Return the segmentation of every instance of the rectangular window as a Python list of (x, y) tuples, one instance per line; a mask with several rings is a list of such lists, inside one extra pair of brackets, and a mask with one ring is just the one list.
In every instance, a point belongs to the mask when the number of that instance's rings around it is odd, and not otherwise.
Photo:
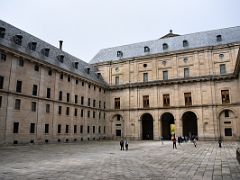
[(62, 113), (62, 106), (59, 106), (58, 109), (58, 114), (61, 115)]
[(147, 95), (143, 96), (143, 106), (144, 108), (148, 108), (149, 106), (149, 97), (150, 96)]
[(89, 119), (90, 117), (90, 111), (88, 111), (87, 116)]
[(78, 102), (78, 95), (75, 95), (75, 104), (79, 103)]
[(226, 65), (224, 64), (220, 64), (220, 74), (225, 74), (226, 72)]
[(69, 133), (69, 125), (66, 125), (65, 133)]
[(106, 107), (106, 102), (104, 102), (104, 110)]
[(37, 90), (38, 86), (37, 85), (33, 85), (32, 94), (33, 96), (37, 96)]
[(48, 75), (51, 76), (52, 76), (52, 70), (50, 68), (48, 71)]
[(63, 73), (60, 74), (60, 79), (63, 80)]
[(70, 102), (70, 93), (67, 93), (67, 102)]
[(32, 104), (31, 108), (33, 112), (36, 112), (36, 102), (32, 102)]
[(6, 61), (6, 54), (1, 53), (1, 59), (2, 61)]
[(49, 132), (49, 124), (45, 124), (45, 134), (48, 134)]
[(72, 81), (71, 80), (70, 74), (68, 77), (68, 82)]
[(47, 88), (47, 98), (51, 98), (51, 88)]
[(170, 106), (170, 98), (169, 94), (163, 94), (163, 106), (166, 107)]
[(95, 118), (95, 111), (93, 111), (93, 118)]
[(85, 97), (81, 96), (81, 105), (84, 105), (84, 98)]
[(82, 86), (84, 86), (84, 82), (82, 82)]
[(85, 110), (81, 109), (81, 117), (83, 117), (84, 113), (84, 111)]
[(24, 66), (24, 60), (22, 58), (18, 60), (18, 65), (22, 67)]
[(189, 68), (184, 68), (184, 78), (188, 78), (189, 76)]
[(78, 113), (77, 109), (78, 108), (75, 108), (74, 115), (77, 116), (77, 111)]
[(80, 133), (83, 133), (83, 125), (81, 125), (80, 128)]
[(225, 131), (225, 136), (232, 136), (232, 128), (226, 128), (224, 129)]
[(62, 101), (62, 91), (59, 91), (59, 101)]
[(104, 120), (106, 117), (106, 115), (104, 111)]
[(39, 71), (39, 66), (37, 65), (35, 65), (34, 68), (35, 71)]
[(97, 106), (96, 105), (96, 100), (94, 98), (93, 103), (93, 107)]
[(184, 93), (185, 101), (185, 106), (191, 106), (192, 104), (192, 102), (191, 93)]
[(50, 104), (46, 104), (46, 113), (50, 113)]
[(115, 76), (115, 85), (119, 85), (119, 76)]
[(76, 135), (77, 131), (77, 125), (74, 125), (74, 132)]
[(69, 115), (70, 108), (68, 107), (66, 107), (66, 115)]
[(224, 111), (225, 117), (229, 117), (229, 110), (226, 110)]
[(143, 82), (148, 82), (148, 73), (143, 73)]
[(30, 126), (30, 133), (35, 133), (35, 123), (31, 123)]
[(104, 125), (104, 135), (106, 131), (106, 127)]
[(115, 98), (115, 109), (120, 109), (120, 98)]
[(87, 133), (90, 133), (90, 126), (87, 126)]
[(15, 110), (20, 110), (21, 102), (21, 100), (19, 99), (15, 99)]
[(22, 91), (22, 81), (17, 80), (16, 88), (16, 92), (21, 93)]
[(168, 80), (168, 71), (163, 71), (163, 80)]
[(101, 108), (101, 101), (99, 101), (99, 108)]
[(101, 131), (101, 126), (99, 126), (98, 132), (100, 135)]
[(90, 106), (90, 98), (88, 98), (88, 106)]
[(95, 126), (93, 126), (93, 135), (95, 132)]
[(61, 133), (61, 124), (58, 124), (58, 133)]
[(3, 89), (4, 81), (4, 77), (2, 76), (0, 76), (0, 89)]
[(2, 106), (2, 96), (0, 96), (0, 109)]
[(76, 79), (76, 86), (78, 83), (78, 79)]
[(101, 112), (99, 112), (99, 119), (101, 119)]
[(230, 102), (229, 90), (221, 90), (222, 102), (224, 104), (229, 104)]
[(13, 133), (18, 133), (19, 131), (19, 122), (14, 122), (13, 125)]
[(121, 130), (117, 129), (116, 132), (116, 136), (121, 137)]

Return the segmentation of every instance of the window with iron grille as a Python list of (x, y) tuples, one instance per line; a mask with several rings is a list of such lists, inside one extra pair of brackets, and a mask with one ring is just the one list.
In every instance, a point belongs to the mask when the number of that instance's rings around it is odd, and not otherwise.
[(120, 109), (120, 98), (116, 98), (114, 99), (115, 103), (115, 109)]
[(148, 73), (143, 73), (143, 82), (148, 82)]
[(221, 90), (222, 104), (229, 104), (230, 102), (229, 90)]
[(143, 98), (143, 106), (144, 108), (148, 108), (149, 106), (149, 95), (144, 95)]
[(170, 106), (170, 98), (169, 94), (163, 94), (163, 106), (166, 107)]
[(185, 106), (191, 106), (192, 105), (192, 101), (191, 94), (190, 92), (188, 93), (184, 93), (185, 102)]

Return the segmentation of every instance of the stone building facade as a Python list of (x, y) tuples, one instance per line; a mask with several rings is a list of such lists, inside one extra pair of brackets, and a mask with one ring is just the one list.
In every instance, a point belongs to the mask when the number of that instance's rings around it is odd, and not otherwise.
[(0, 21), (0, 137), (0, 144), (71, 142), (85, 140), (114, 139), (125, 137), (138, 140), (145, 139), (170, 139), (173, 128), (177, 136), (197, 136), (201, 139), (216, 139), (222, 137), (227, 140), (237, 140), (240, 135), (240, 86), (239, 71), (240, 55), (239, 51), (240, 39), (240, 27), (236, 27), (184, 35), (178, 35), (171, 32), (165, 36), (157, 40), (106, 49), (102, 50), (88, 63), (76, 58), (62, 50), (62, 44), (57, 48), (5, 22)]

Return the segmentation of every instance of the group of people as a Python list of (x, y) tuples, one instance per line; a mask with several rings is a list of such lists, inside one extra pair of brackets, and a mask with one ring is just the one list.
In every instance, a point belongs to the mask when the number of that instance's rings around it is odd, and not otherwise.
[(171, 139), (173, 142), (173, 149), (177, 149), (176, 143), (178, 140), (178, 144), (181, 145), (182, 142), (188, 142), (186, 141), (191, 140), (193, 143), (195, 148), (196, 146), (197, 148), (197, 142), (198, 138), (194, 136), (190, 138), (183, 136), (185, 137), (178, 136), (180, 137), (176, 138), (175, 134), (173, 134)]
[(122, 138), (120, 141), (120, 146), (121, 150), (124, 150), (124, 146), (125, 146), (125, 150), (128, 150), (128, 143), (127, 139), (123, 140)]

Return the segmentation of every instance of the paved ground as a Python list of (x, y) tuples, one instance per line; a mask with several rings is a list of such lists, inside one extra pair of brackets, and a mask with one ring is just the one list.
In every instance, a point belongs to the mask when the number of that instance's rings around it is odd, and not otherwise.
[(105, 141), (103, 142), (87, 142), (79, 144), (70, 144), (15, 146), (6, 146), (0, 147), (0, 179), (57, 179), (61, 180), (78, 179), (90, 180), (101, 179), (105, 180), (116, 179), (146, 180), (155, 179), (179, 179), (183, 180), (192, 179), (215, 179), (219, 180), (224, 179), (240, 179), (240, 166), (237, 162), (235, 152), (237, 145), (235, 142), (224, 143), (223, 148), (219, 149), (217, 143), (213, 142), (199, 142), (196, 149), (192, 143), (185, 143), (179, 146), (177, 150), (173, 150), (171, 142), (165, 142), (163, 146), (159, 141), (137, 141), (128, 143), (130, 147), (129, 151), (119, 151), (119, 142), (113, 141)]

